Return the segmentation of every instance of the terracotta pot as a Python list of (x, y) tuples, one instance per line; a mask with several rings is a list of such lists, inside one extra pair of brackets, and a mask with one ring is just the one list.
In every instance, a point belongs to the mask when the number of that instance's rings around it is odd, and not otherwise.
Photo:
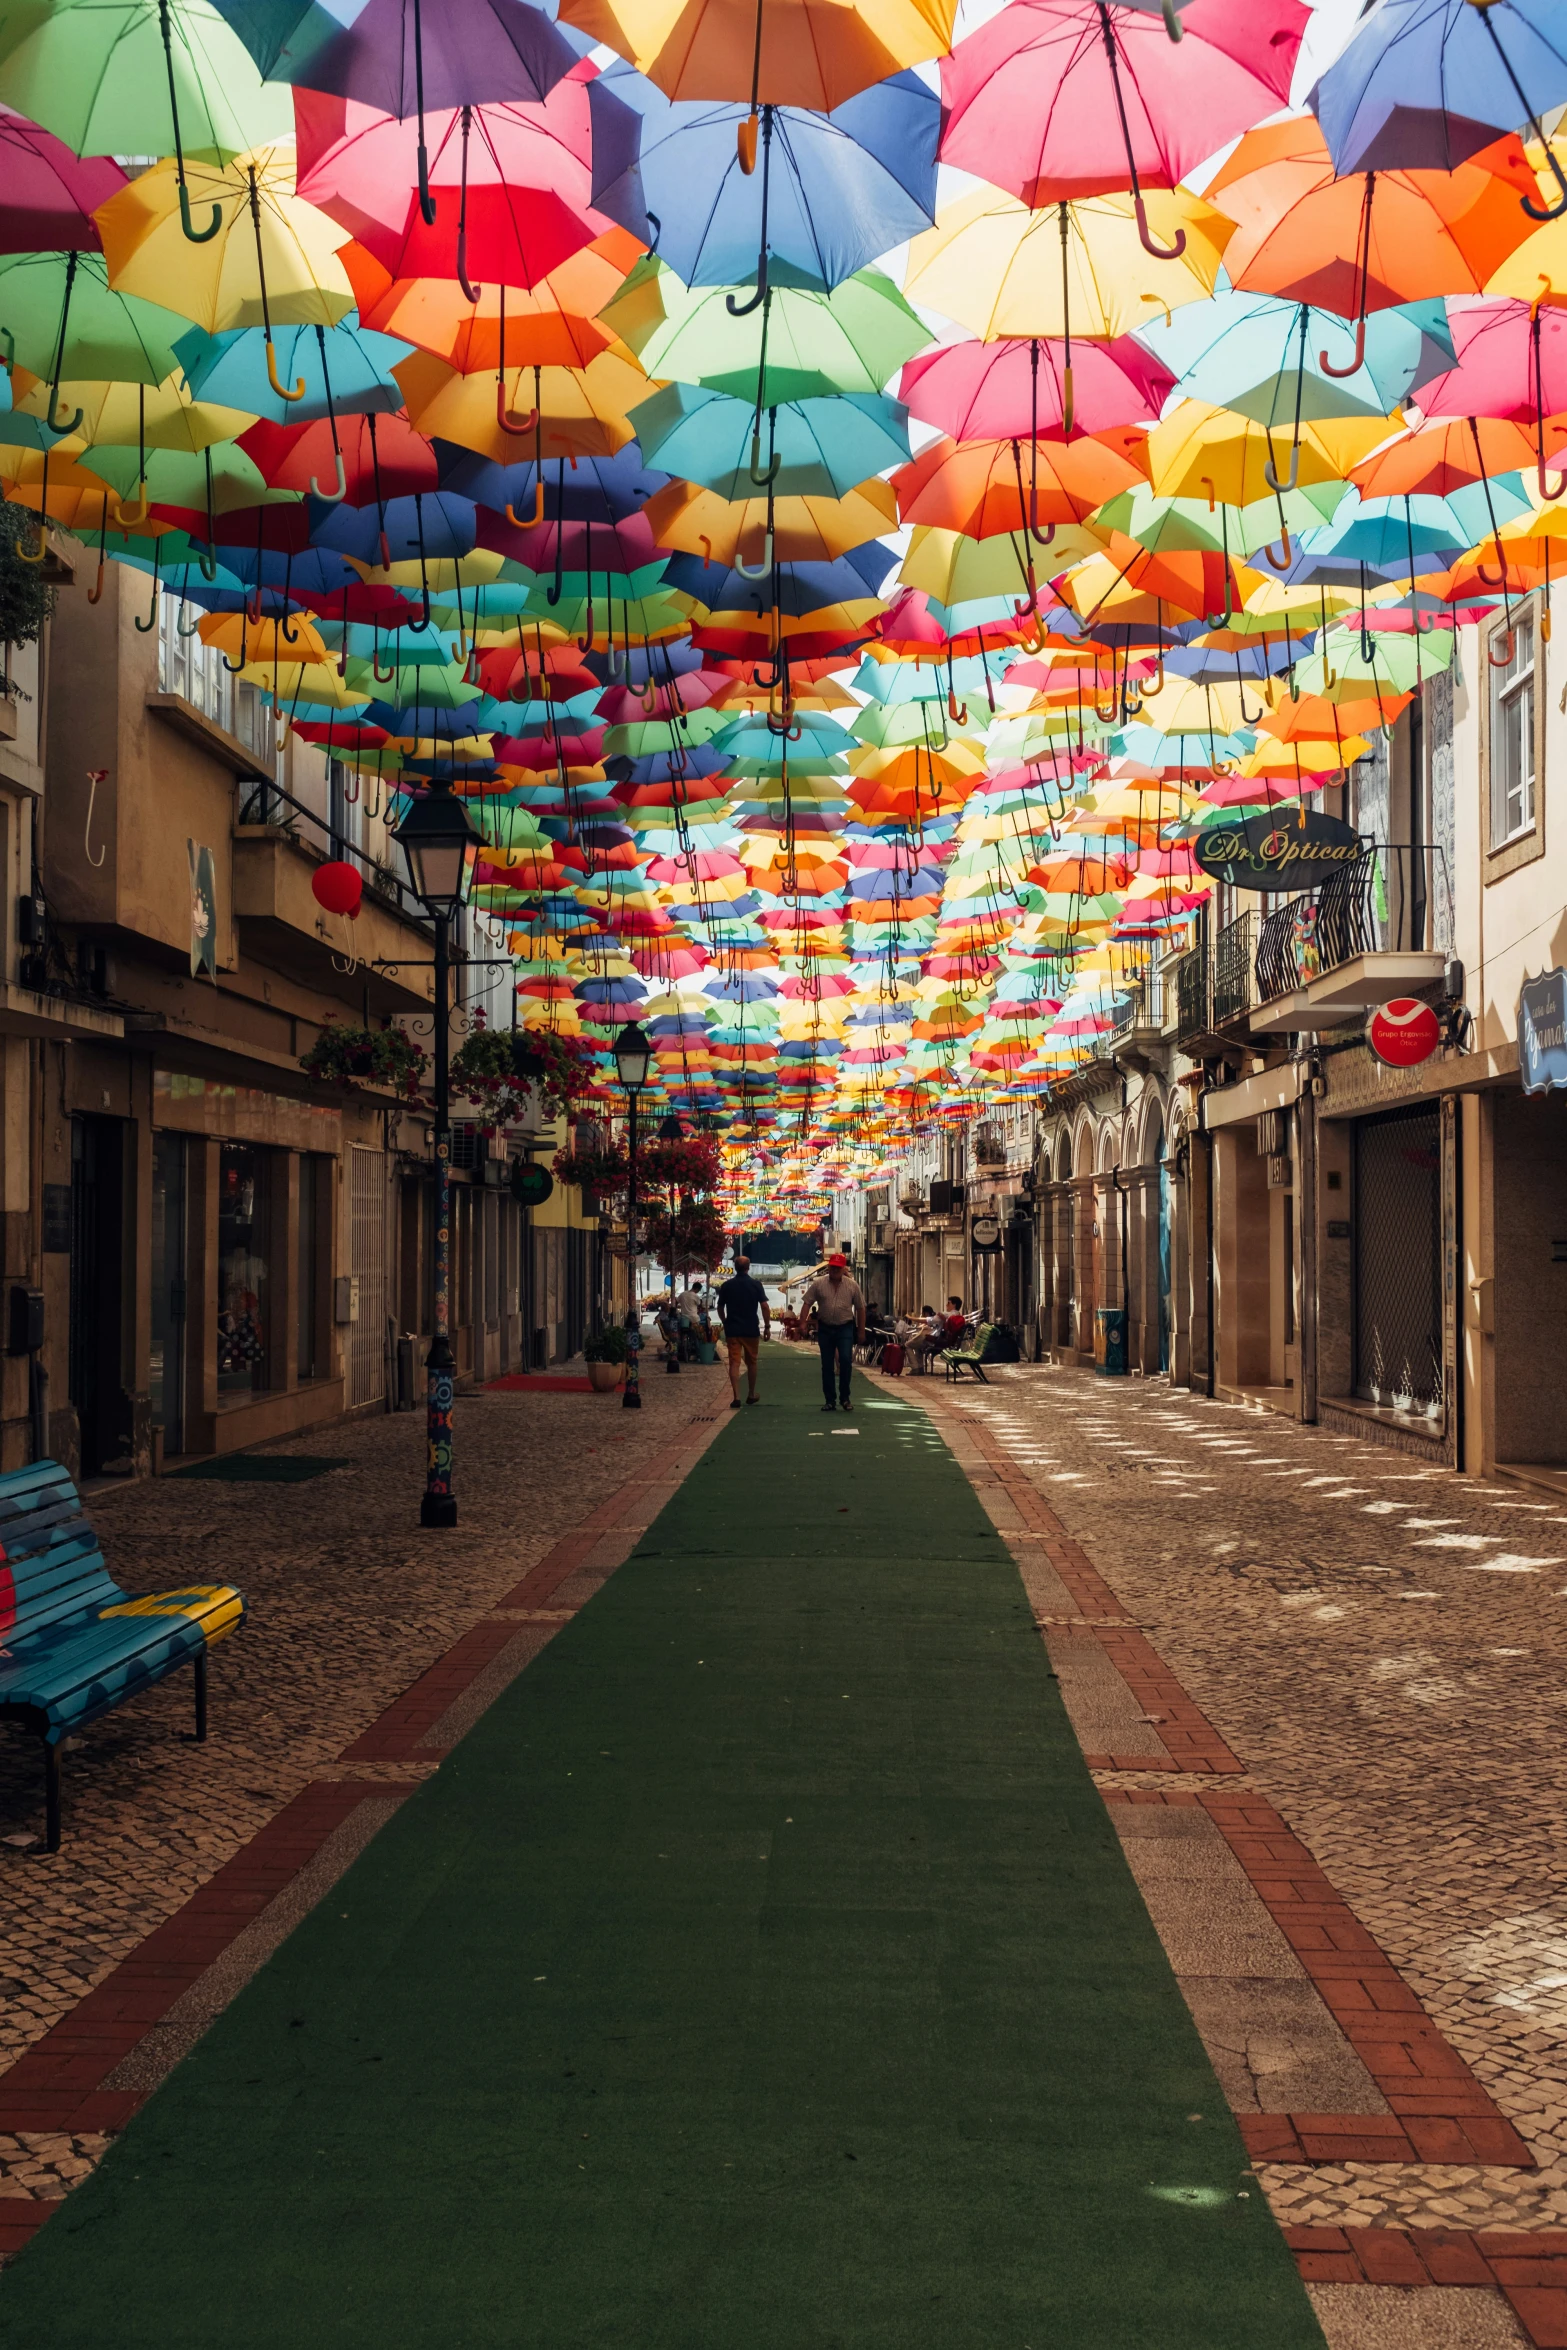
[(590, 1382), (595, 1391), (604, 1392), (612, 1390), (619, 1385), (624, 1365), (612, 1362), (595, 1361), (587, 1365)]

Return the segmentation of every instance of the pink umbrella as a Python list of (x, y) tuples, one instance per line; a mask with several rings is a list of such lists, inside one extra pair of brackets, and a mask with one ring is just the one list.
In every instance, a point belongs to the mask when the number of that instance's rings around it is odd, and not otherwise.
[(1034, 208), (1100, 193), (1131, 189), (1144, 245), (1155, 253), (1142, 206), (1142, 186), (1173, 187), (1202, 159), (1285, 103), (1308, 11), (1298, 0), (1193, 0), (1180, 17), (1182, 40), (1172, 45), (1159, 18), (1105, 0), (1016, 0), (961, 42), (941, 66), (945, 124), (940, 157), (1014, 194)]
[[(1032, 438), (1038, 431), (1075, 430), (1092, 433), (1126, 424), (1155, 422), (1177, 379), (1131, 335), (1105, 343), (1012, 339), (989, 343), (963, 343), (925, 353), (903, 366), (898, 394), (912, 414), (958, 440)], [(1071, 379), (1072, 415), (1066, 416), (1067, 379)]]
[(502, 103), (443, 111), (426, 117), (430, 183), (444, 186), (449, 199), (427, 223), (416, 195), (418, 126), (356, 102), (298, 88), (295, 93), (299, 193), (340, 223), (395, 276), (455, 276), (468, 294), (468, 242), (473, 230), (475, 270), (527, 288), (613, 225), (591, 211), (593, 137), (587, 87), (597, 70), (585, 59), (538, 104)]
[(1493, 418), (1535, 428), (1539, 451), (1537, 475), (1541, 496), (1551, 502), (1561, 494), (1560, 486), (1547, 483), (1543, 420), (1567, 410), (1567, 314), (1555, 307), (1502, 297), (1451, 300), (1448, 315), (1458, 365), (1426, 384), (1417, 395), (1422, 414), (1435, 418)]
[(0, 253), (101, 249), (101, 238), (90, 213), (126, 184), (126, 174), (108, 157), (80, 159), (59, 139), (8, 107), (0, 111)]

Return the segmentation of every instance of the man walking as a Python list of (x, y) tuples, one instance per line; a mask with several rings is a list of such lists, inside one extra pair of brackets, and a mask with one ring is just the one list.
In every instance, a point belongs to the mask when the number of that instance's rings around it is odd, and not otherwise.
[(847, 1257), (839, 1253), (829, 1257), (827, 1275), (811, 1283), (803, 1302), (803, 1322), (807, 1334), (814, 1332), (820, 1348), (825, 1410), (851, 1410), (850, 1391), (854, 1344), (865, 1341), (865, 1298), (848, 1271)]
[(750, 1276), (748, 1257), (736, 1255), (734, 1276), (717, 1288), (717, 1303), (727, 1342), (728, 1371), (732, 1392), (731, 1409), (740, 1408), (739, 1377), (740, 1363), (744, 1360), (748, 1381), (747, 1404), (754, 1405), (758, 1400), (758, 1368), (760, 1336), (765, 1333), (770, 1339), (770, 1309), (764, 1285)]

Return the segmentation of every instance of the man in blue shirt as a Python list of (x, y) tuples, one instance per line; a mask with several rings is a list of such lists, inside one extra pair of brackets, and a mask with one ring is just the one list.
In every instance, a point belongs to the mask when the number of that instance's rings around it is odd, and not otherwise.
[(728, 1369), (732, 1394), (731, 1409), (740, 1408), (739, 1371), (742, 1358), (746, 1366), (749, 1391), (746, 1400), (749, 1405), (757, 1404), (759, 1347), (761, 1335), (770, 1336), (770, 1310), (765, 1287), (749, 1275), (749, 1258), (739, 1254), (735, 1259), (735, 1274), (717, 1290), (718, 1307), (727, 1342)]

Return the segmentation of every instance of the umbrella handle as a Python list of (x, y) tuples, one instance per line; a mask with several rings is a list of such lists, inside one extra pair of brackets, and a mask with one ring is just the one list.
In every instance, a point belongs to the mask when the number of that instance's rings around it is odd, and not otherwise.
[(459, 226), (457, 239), (456, 260), (457, 279), (465, 299), (472, 305), (478, 305), (483, 289), (476, 287), (470, 282), (467, 271), (467, 239), (466, 222)]
[(1547, 473), (1543, 449), (1537, 463), (1537, 485), (1542, 499), (1551, 504), (1560, 499), (1567, 488), (1567, 471), (1552, 486)]
[(759, 128), (759, 115), (754, 111), (738, 123), (736, 135), (737, 160), (742, 173), (749, 178), (754, 172), (756, 163)]
[(133, 617), (133, 625), (138, 633), (150, 633), (157, 623), (161, 586), (155, 565), (152, 580), (152, 594), (148, 617), (145, 621)]
[(968, 723), (968, 710), (966, 700), (960, 709), (956, 700), (955, 692), (949, 688), (947, 700), (948, 711), (952, 723), (961, 728)]
[(56, 420), (55, 411), (58, 400), (58, 383), (52, 390), (48, 409), (45, 420), (49, 430), (64, 438), (77, 431), (83, 420), (84, 409), (79, 405), (69, 422), (61, 423)]
[(312, 494), (324, 503), (339, 503), (345, 498), (347, 485), (345, 461), (339, 449), (335, 454), (335, 486), (330, 490), (324, 489), (317, 478), (311, 475), (310, 486)]
[(298, 642), (298, 628), (292, 625), (291, 617), (286, 617), (277, 624), (277, 632), (282, 641), (292, 647)]
[(298, 377), (292, 391), (285, 387), (278, 374), (275, 349), (272, 339), (269, 334), (265, 340), (266, 363), (270, 385), (277, 397), (291, 403), (303, 399), (306, 391), (306, 379), (302, 376)]
[(753, 430), (749, 472), (751, 481), (759, 488), (769, 487), (776, 479), (781, 468), (781, 455), (775, 451), (765, 469), (759, 468), (760, 452), (760, 422), (759, 418)]
[(1145, 200), (1139, 192), (1134, 198), (1134, 210), (1140, 241), (1144, 249), (1151, 257), (1163, 260), (1177, 260), (1184, 253), (1187, 241), (1185, 229), (1177, 229), (1174, 245), (1166, 247), (1160, 245), (1153, 237), (1148, 224)]
[(214, 549), (209, 542), (198, 556), (198, 566), (204, 579), (210, 582), (216, 579), (218, 567)]
[(146, 523), (149, 513), (149, 504), (145, 476), (137, 483), (140, 495), (138, 507), (128, 508), (122, 500), (117, 500), (116, 527), (137, 529)]
[(738, 318), (752, 314), (764, 303), (768, 291), (766, 257), (765, 251), (759, 258), (758, 281), (757, 290), (751, 298), (743, 303), (738, 303), (732, 294), (726, 296), (726, 308), (730, 316)]
[(246, 645), (246, 633), (244, 623), (249, 614), (242, 612), (242, 635), (239, 662), (230, 662), (226, 653), (219, 649), (220, 660), (227, 673), (231, 676), (238, 676), (247, 664)]
[(45, 520), (41, 510), (38, 522), (38, 535), (36, 549), (29, 551), (22, 543), (20, 538), (14, 542), (14, 551), (19, 559), (30, 564), (40, 564), (44, 561), (46, 552)]
[(420, 213), (426, 226), (434, 226), (437, 214), (436, 202), (430, 193), (428, 171), (428, 153), (422, 134), (418, 143), (417, 156)]
[[(1515, 640), (1514, 632), (1510, 627), (1499, 637), (1492, 636), (1487, 646), (1487, 657), (1489, 665), (1494, 669), (1502, 669), (1508, 666), (1513, 657)], [(1501, 649), (1501, 658), (1496, 657), (1499, 645)]]
[(773, 568), (774, 558), (774, 531), (770, 526), (764, 534), (764, 554), (762, 563), (754, 567), (745, 562), (737, 549), (734, 568), (738, 575), (750, 580), (759, 580), (765, 578)]
[(1292, 445), (1288, 473), (1281, 479), (1278, 474), (1271, 453), (1264, 467), (1264, 476), (1267, 486), (1278, 494), (1297, 488), (1300, 458), (1300, 445), (1297, 439)]
[(498, 376), (496, 390), (496, 411), (497, 423), (502, 431), (514, 437), (522, 437), (535, 430), (539, 422), (539, 410), (536, 404), (526, 418), (520, 420), (509, 410), (506, 398), (504, 376)]
[(544, 516), (544, 487), (541, 473), (536, 479), (533, 511), (527, 519), (518, 518), (510, 501), (504, 508), (505, 517), (513, 527), (526, 530), (537, 528), (542, 524)]
[(391, 561), (388, 536), (384, 528), (378, 533), (378, 550), (380, 557), (380, 568), (389, 572), (391, 565)]
[(104, 589), (106, 566), (104, 558), (100, 557), (93, 589), (89, 591), (86, 599), (89, 604), (95, 605), (101, 601)]
[(1344, 380), (1358, 372), (1364, 363), (1367, 319), (1362, 311), (1355, 321), (1355, 345), (1351, 361), (1347, 366), (1340, 368), (1331, 363), (1325, 350), (1319, 352), (1319, 365), (1324, 374), (1336, 380)]
[(1162, 0), (1162, 14), (1168, 37), (1172, 43), (1179, 43), (1183, 38), (1183, 31), (1176, 8), (1176, 0)]
[(1277, 573), (1281, 573), (1288, 568), (1292, 559), (1289, 527), (1285, 524), (1282, 531), (1282, 556), (1276, 557), (1271, 544), (1264, 549), (1265, 560)]
[(178, 196), (182, 230), (186, 240), (200, 245), (212, 240), (222, 227), (223, 213), (221, 204), (213, 203), (211, 210), (211, 218), (207, 227), (199, 230), (194, 226), (189, 194), (182, 171), (178, 183)]
[(1501, 590), (1505, 585), (1506, 577), (1505, 560), (1499, 560), (1496, 572), (1492, 574), (1484, 564), (1477, 563), (1476, 568), (1477, 577), (1483, 585), (1492, 590)]
[(198, 634), (200, 624), (199, 617), (187, 628), (182, 616), (176, 615), (176, 632), (181, 639), (186, 640)]
[(1544, 151), (1559, 191), (1558, 198), (1548, 207), (1539, 206), (1526, 196), (1520, 199), (1521, 207), (1530, 218), (1542, 224), (1555, 221), (1567, 213), (1567, 181), (1547, 139), (1544, 143)]

